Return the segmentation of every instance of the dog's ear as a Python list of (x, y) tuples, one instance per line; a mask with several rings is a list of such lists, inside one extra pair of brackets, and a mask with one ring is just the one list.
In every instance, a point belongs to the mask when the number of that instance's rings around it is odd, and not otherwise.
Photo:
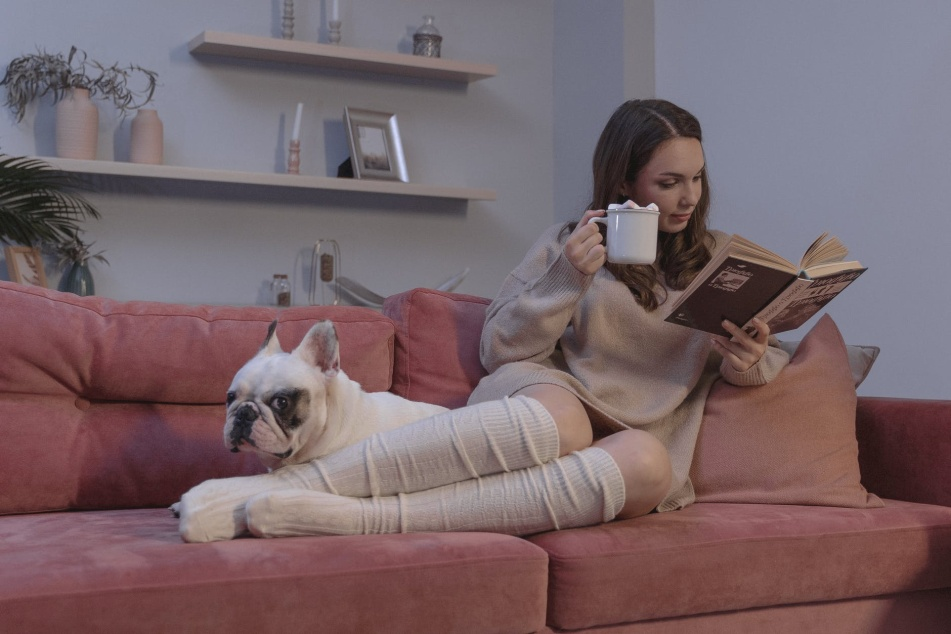
[(336, 374), (340, 366), (338, 341), (334, 325), (331, 321), (327, 320), (316, 323), (307, 333), (299, 346), (292, 353), (309, 364), (319, 368), (328, 376), (332, 376)]
[(268, 356), (282, 352), (280, 343), (276, 334), (277, 320), (273, 320), (269, 326), (266, 337), (258, 353), (258, 356)]

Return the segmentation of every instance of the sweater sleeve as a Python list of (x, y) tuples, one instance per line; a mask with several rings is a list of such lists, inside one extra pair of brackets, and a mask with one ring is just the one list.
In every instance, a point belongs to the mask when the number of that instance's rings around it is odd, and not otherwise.
[(774, 337), (770, 337), (769, 345), (761, 358), (747, 370), (743, 372), (736, 371), (726, 358), (721, 361), (720, 373), (727, 382), (737, 386), (754, 386), (763, 385), (773, 380), (789, 362), (789, 355), (779, 347), (779, 341)]
[(498, 295), (489, 306), (481, 338), (480, 356), (483, 366), (491, 373), (507, 363), (522, 361), (540, 362), (550, 356), (570, 323), (577, 305), (588, 289), (593, 277), (580, 272), (565, 258), (559, 234), (562, 226), (555, 226), (546, 231), (522, 262), (506, 279)]

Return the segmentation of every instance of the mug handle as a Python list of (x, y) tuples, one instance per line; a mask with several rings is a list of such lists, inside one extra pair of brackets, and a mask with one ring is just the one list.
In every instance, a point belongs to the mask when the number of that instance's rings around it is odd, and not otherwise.
[(600, 224), (598, 228), (601, 235), (601, 243), (607, 245), (607, 231), (608, 227), (607, 223), (608, 217), (606, 216), (593, 216), (588, 220), (587, 224), (596, 223)]

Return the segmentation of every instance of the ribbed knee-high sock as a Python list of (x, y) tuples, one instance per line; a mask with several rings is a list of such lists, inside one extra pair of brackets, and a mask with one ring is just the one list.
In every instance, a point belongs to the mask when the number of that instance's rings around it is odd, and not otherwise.
[(320, 492), (303, 490), (267, 493), (254, 497), (246, 506), (248, 526), (253, 534), (260, 537), (307, 535), (339, 535), (439, 531), (478, 531), (525, 535), (551, 530), (591, 525), (612, 520), (624, 505), (625, 485), (617, 465), (603, 449), (591, 447), (536, 467), (474, 479), (425, 491), (388, 497), (352, 498)]
[(322, 458), (307, 463), (285, 467), (264, 475), (207, 481), (186, 493), (178, 507), (180, 514), (180, 531), (185, 541), (200, 542), (230, 539), (246, 533), (244, 505), (253, 495), (287, 489), (306, 489), (356, 497), (385, 496), (434, 488), (471, 478), (543, 464), (558, 457), (559, 443), (557, 426), (548, 411), (535, 399), (519, 396), (474, 405), (441, 413), (400, 428), (381, 433)]
[(558, 429), (551, 415), (538, 401), (523, 396), (476, 404), (444, 412), (400, 428), (380, 433), (312, 462), (282, 469), (275, 473), (296, 487), (355, 497), (384, 496), (430, 489), (476, 477), (543, 464), (558, 457), (559, 451)]

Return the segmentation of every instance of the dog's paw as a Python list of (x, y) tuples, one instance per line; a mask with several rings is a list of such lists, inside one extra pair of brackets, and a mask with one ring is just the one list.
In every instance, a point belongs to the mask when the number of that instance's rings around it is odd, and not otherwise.
[[(194, 495), (190, 492), (184, 495), (178, 504), (179, 532), (184, 542), (191, 543), (199, 543), (232, 539), (246, 533), (246, 525), (243, 518), (244, 501), (204, 498)], [(242, 518), (240, 522), (236, 522), (237, 516)]]
[(194, 487), (183, 495), (181, 499), (172, 509), (178, 511), (179, 523), (179, 530), (183, 540), (190, 543), (228, 540), (248, 535), (248, 530), (245, 515), (245, 505), (248, 499), (270, 480), (262, 476), (243, 477), (209, 480)]

